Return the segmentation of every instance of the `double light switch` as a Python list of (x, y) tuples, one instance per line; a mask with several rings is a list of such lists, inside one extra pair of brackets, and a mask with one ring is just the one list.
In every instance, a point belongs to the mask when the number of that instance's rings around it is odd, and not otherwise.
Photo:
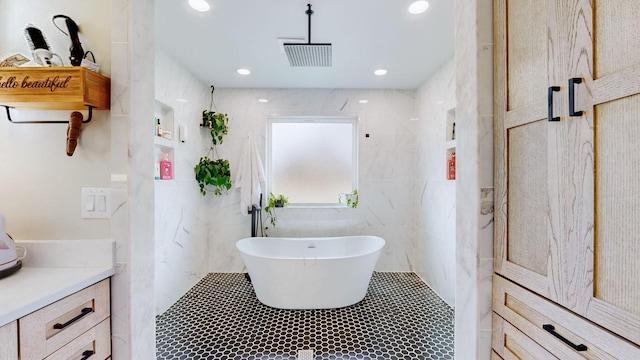
[(82, 218), (101, 218), (106, 219), (110, 218), (110, 188), (82, 188)]

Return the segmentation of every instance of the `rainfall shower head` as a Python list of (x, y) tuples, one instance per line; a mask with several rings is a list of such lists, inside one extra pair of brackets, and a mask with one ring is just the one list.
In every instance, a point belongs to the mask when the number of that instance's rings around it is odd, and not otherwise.
[(332, 50), (331, 43), (311, 43), (311, 16), (313, 12), (311, 9), (311, 4), (307, 4), (308, 8), (305, 12), (308, 16), (308, 43), (284, 43), (283, 47), (291, 66), (302, 67), (328, 67), (332, 66)]

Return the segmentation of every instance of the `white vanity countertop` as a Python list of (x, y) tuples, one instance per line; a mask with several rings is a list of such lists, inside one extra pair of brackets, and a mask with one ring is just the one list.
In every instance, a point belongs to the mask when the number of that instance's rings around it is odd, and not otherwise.
[(16, 241), (16, 245), (24, 245), (28, 250), (28, 255), (23, 261), (23, 267), (15, 273), (7, 277), (0, 279), (0, 326), (4, 325), (111, 276), (115, 273), (114, 266), (114, 240), (39, 240), (37, 241)]

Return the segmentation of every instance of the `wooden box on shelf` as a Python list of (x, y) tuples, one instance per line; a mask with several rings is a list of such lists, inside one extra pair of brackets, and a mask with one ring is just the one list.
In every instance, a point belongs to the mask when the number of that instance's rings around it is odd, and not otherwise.
[(99, 110), (110, 109), (110, 79), (98, 73), (83, 67), (8, 67), (0, 69), (0, 105), (25, 109), (58, 110), (81, 110), (89, 106)]

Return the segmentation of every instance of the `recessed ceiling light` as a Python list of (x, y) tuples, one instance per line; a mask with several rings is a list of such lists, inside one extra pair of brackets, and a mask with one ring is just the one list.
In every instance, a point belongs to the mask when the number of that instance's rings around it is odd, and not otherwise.
[(413, 121), (417, 121), (420, 119), (416, 117), (415, 118), (411, 118), (408, 120)]
[(364, 99), (362, 99), (358, 101), (360, 102), (358, 103), (364, 104), (368, 103), (368, 100)]
[(263, 103), (267, 103), (268, 101), (268, 99), (260, 98), (262, 99), (258, 99), (258, 102)]
[(210, 10), (210, 6), (207, 2), (206, 0), (188, 0), (189, 5), (195, 10), (201, 12), (205, 12)]
[(241, 75), (249, 75), (251, 73), (250, 70), (241, 68), (237, 70), (237, 73)]
[(419, 0), (414, 2), (409, 6), (408, 11), (412, 14), (419, 14), (424, 12), (429, 8), (429, 4), (427, 1), (423, 0)]
[(187, 103), (188, 101), (188, 100), (183, 98), (180, 98), (176, 99), (176, 101), (184, 103)]
[(380, 76), (385, 75), (387, 74), (387, 70), (385, 69), (378, 69), (374, 71), (374, 74)]
[(438, 104), (442, 104), (445, 102), (443, 100), (439, 100), (435, 103)]

